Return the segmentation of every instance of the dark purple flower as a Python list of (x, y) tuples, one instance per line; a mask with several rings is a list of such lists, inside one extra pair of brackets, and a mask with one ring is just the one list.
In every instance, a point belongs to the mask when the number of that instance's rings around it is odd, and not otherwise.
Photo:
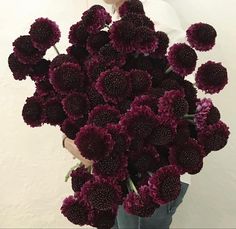
[(126, 113), (121, 117), (120, 123), (124, 128), (130, 136), (140, 138), (145, 138), (149, 136), (154, 128), (155, 128), (157, 121), (155, 115), (150, 108), (146, 106), (141, 106), (143, 107), (134, 107)]
[(73, 93), (68, 93), (67, 95), (62, 101), (63, 108), (66, 113), (68, 116), (69, 117), (74, 120), (78, 119), (84, 116), (88, 112), (89, 108), (89, 102), (87, 96), (84, 94), (76, 92), (71, 92)]
[(152, 197), (154, 202), (158, 204), (163, 205), (177, 198), (179, 194), (181, 189), (180, 174), (179, 170), (178, 169), (175, 165), (170, 165), (162, 167), (150, 177), (148, 182), (150, 190), (150, 194)]
[(199, 130), (203, 130), (206, 127), (211, 124), (217, 123), (220, 119), (220, 113), (218, 109), (214, 106), (211, 99), (207, 99), (205, 98), (197, 102), (197, 107), (195, 116), (195, 120), (196, 126)]
[(85, 75), (82, 73), (81, 68), (79, 64), (69, 63), (65, 63), (60, 66), (50, 71), (50, 81), (56, 91), (63, 94), (74, 91), (81, 91), (84, 86), (85, 82)]
[(87, 95), (90, 103), (90, 107), (91, 109), (98, 105), (105, 104), (105, 102), (101, 94), (99, 94), (95, 87), (95, 83), (94, 83), (88, 88), (87, 93)]
[(72, 188), (74, 192), (80, 192), (81, 189), (84, 184), (88, 181), (92, 179), (93, 179), (93, 175), (91, 175), (85, 167), (84, 165), (81, 166), (72, 171), (70, 175), (71, 179)]
[(21, 63), (15, 56), (14, 53), (12, 53), (9, 55), (8, 62), (9, 67), (13, 74), (14, 79), (17, 80), (25, 80), (27, 75), (30, 73), (31, 69), (31, 65)]
[(38, 81), (43, 79), (48, 78), (48, 74), (49, 68), (51, 61), (45, 59), (41, 59), (37, 64), (33, 65), (32, 64), (32, 68), (31, 71), (29, 75), (32, 80), (34, 81)]
[(135, 13), (131, 12), (133, 13), (127, 13), (123, 18), (122, 16), (122, 21), (131, 22), (136, 27), (146, 27), (154, 31), (155, 30), (153, 21), (149, 20), (151, 19), (149, 18), (143, 14), (139, 14)]
[(211, 49), (215, 45), (215, 41), (217, 34), (216, 30), (210, 25), (205, 23), (200, 23), (202, 22), (191, 25), (186, 31), (187, 39), (191, 46), (197, 50), (202, 51), (207, 51)]
[(52, 61), (50, 65), (50, 68), (51, 70), (60, 66), (64, 63), (76, 63), (75, 59), (69, 55), (67, 54), (60, 54), (56, 56)]
[(46, 123), (54, 126), (62, 124), (66, 117), (66, 115), (63, 109), (60, 99), (59, 99), (56, 97), (51, 97), (53, 98), (49, 98), (44, 104), (45, 122)]
[(204, 146), (206, 153), (207, 154), (212, 151), (217, 151), (223, 148), (224, 148), (227, 143), (229, 136), (230, 133), (229, 128), (226, 124), (221, 121), (218, 121), (217, 123), (210, 125), (209, 125), (203, 130), (198, 133), (198, 139), (201, 145), (202, 144)]
[(94, 179), (89, 181), (84, 184), (81, 190), (83, 197), (87, 204), (88, 204), (93, 208), (97, 210), (101, 210), (102, 211), (111, 209), (115, 207), (117, 207), (117, 205), (121, 203), (121, 188), (114, 179), (106, 179), (95, 176)]
[(101, 73), (96, 82), (95, 87), (97, 90), (103, 97), (106, 102), (111, 102), (115, 104), (120, 101), (124, 100), (129, 94), (131, 89), (130, 86), (130, 80), (127, 74), (127, 72), (116, 67), (114, 67), (114, 68)]
[(177, 145), (181, 145), (183, 144), (190, 138), (191, 134), (190, 128), (189, 126), (189, 122), (186, 120), (182, 120), (178, 122), (176, 130), (176, 134), (174, 139), (173, 142)]
[(38, 62), (45, 54), (45, 51), (41, 51), (34, 47), (30, 36), (28, 35), (18, 37), (13, 43), (14, 49), (14, 54), (15, 56), (21, 63), (26, 64), (34, 64)]
[(90, 111), (88, 118), (88, 123), (91, 124), (93, 123), (94, 124), (97, 126), (104, 127), (106, 127), (107, 124), (112, 123), (118, 123), (120, 118), (120, 112), (114, 107), (107, 104), (105, 105), (99, 105), (93, 108), (94, 109)]
[(36, 89), (36, 93), (40, 96), (44, 96), (48, 95), (53, 92), (55, 93), (51, 84), (47, 78), (45, 79), (39, 80), (35, 82)]
[(68, 54), (69, 55), (75, 59), (80, 65), (84, 65), (84, 64), (87, 59), (89, 55), (89, 54), (86, 48), (82, 46), (78, 45), (71, 45), (73, 46), (69, 46), (66, 50)]
[(188, 45), (184, 43), (177, 43), (170, 47), (168, 54), (168, 60), (171, 67), (173, 71), (179, 74), (184, 77), (185, 76), (191, 74), (195, 69), (198, 57), (197, 56), (196, 52)]
[(139, 95), (146, 94), (151, 91), (150, 90), (152, 85), (152, 78), (150, 74), (146, 71), (136, 69), (130, 70), (129, 77), (131, 81), (131, 87), (132, 95), (135, 96)]
[(102, 47), (110, 41), (108, 32), (104, 31), (101, 31), (95, 34), (92, 34), (89, 36), (87, 40), (86, 47), (89, 53), (92, 55), (98, 52), (101, 47)]
[(69, 36), (69, 42), (74, 45), (85, 46), (88, 38), (89, 34), (86, 30), (86, 28), (83, 22), (81, 21), (80, 21), (75, 24), (74, 24), (70, 27)]
[(138, 191), (138, 193), (130, 192), (126, 197), (124, 201), (124, 208), (127, 213), (141, 217), (148, 217), (152, 216), (152, 215), (159, 206), (159, 205), (153, 202), (151, 197), (149, 193), (149, 188), (146, 184), (145, 186), (141, 186)]
[(31, 26), (29, 33), (34, 47), (38, 49), (43, 51), (50, 48), (52, 46), (56, 44), (60, 39), (61, 34), (58, 26), (55, 22), (50, 20), (47, 18), (39, 18), (35, 20), (35, 21)]
[(165, 56), (165, 55), (167, 51), (167, 49), (169, 45), (169, 39), (168, 35), (164, 32), (160, 31), (157, 31), (155, 34), (157, 38), (158, 44), (158, 45), (154, 52), (152, 53), (151, 54), (152, 57), (156, 57), (160, 58), (164, 56)]
[(211, 94), (218, 93), (223, 89), (228, 82), (227, 70), (221, 63), (217, 63), (212, 61), (208, 61), (207, 63), (203, 64), (199, 67), (195, 77), (196, 83), (198, 88), (206, 92)]
[(68, 220), (74, 224), (82, 226), (86, 224), (88, 224), (88, 219), (89, 209), (86, 205), (81, 199), (73, 197), (74, 196), (68, 196), (70, 197), (65, 198), (61, 207), (61, 212)]
[(112, 46), (119, 52), (124, 53), (131, 53), (135, 51), (136, 50), (135, 43), (136, 29), (134, 25), (130, 22), (128, 22), (120, 20), (113, 23), (109, 31), (110, 33), (110, 37)]
[(31, 126), (32, 127), (38, 127), (42, 125), (44, 121), (45, 118), (43, 112), (43, 102), (41, 98), (37, 96), (31, 96), (33, 97), (28, 97), (26, 100), (26, 102), (23, 107), (22, 112), (23, 119), (26, 124)]
[(92, 33), (97, 33), (107, 25), (109, 25), (111, 22), (111, 18), (110, 14), (106, 11), (104, 7), (100, 5), (93, 5), (93, 6), (83, 13), (82, 20), (84, 24), (87, 31), (87, 32)]
[(146, 27), (137, 27), (135, 33), (135, 40), (133, 41), (134, 43), (136, 52), (146, 54), (153, 53), (156, 49), (158, 46), (158, 40), (154, 31)]
[(77, 134), (75, 140), (75, 145), (77, 146), (81, 153), (81, 155), (90, 160), (99, 160), (103, 158), (112, 151), (114, 143), (110, 134), (104, 129), (100, 127), (98, 127), (92, 124), (88, 125), (83, 126)]
[(75, 120), (71, 120), (70, 118), (66, 118), (60, 126), (60, 130), (69, 138), (73, 140), (75, 139), (77, 132), (79, 132), (80, 128), (84, 126), (86, 124), (87, 120), (87, 118), (85, 117), (83, 118), (82, 118)]
[(159, 99), (158, 107), (159, 109), (159, 113), (170, 119), (178, 119), (182, 117), (186, 114), (188, 113), (189, 106), (187, 101), (183, 92), (179, 90), (172, 90), (170, 91), (166, 91), (164, 95), (160, 98)]
[(132, 0), (128, 1), (125, 1), (119, 8), (119, 15), (122, 17), (129, 13), (145, 14), (145, 13), (142, 2), (138, 0)]
[(149, 138), (148, 139), (149, 143), (157, 146), (161, 146), (166, 145), (172, 142), (175, 136), (176, 130), (176, 125), (171, 123), (169, 119), (162, 115), (163, 116), (156, 116), (157, 123), (156, 124), (155, 128), (153, 129), (151, 134)]
[(177, 166), (181, 174), (183, 174), (186, 172), (190, 174), (195, 174), (199, 173), (203, 166), (203, 159), (205, 155), (205, 153), (202, 146), (194, 139), (190, 139), (181, 145), (171, 147), (169, 153), (169, 159), (170, 163)]

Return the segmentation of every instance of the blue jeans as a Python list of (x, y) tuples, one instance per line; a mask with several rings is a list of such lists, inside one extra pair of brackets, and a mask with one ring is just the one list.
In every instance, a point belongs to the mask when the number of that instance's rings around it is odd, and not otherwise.
[(161, 205), (154, 213), (151, 217), (144, 218), (128, 214), (124, 209), (123, 206), (119, 206), (118, 213), (115, 224), (112, 228), (113, 229), (168, 229), (171, 224), (172, 220), (172, 217), (176, 211), (177, 207), (180, 205), (183, 200), (183, 198), (188, 188), (189, 184), (182, 182), (181, 183), (181, 190), (179, 196), (174, 200), (164, 205)]

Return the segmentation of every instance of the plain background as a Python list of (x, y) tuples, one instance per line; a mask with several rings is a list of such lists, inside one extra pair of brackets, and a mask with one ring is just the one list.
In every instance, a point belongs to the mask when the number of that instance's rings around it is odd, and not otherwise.
[[(12, 50), (12, 42), (19, 36), (27, 33), (30, 25), (37, 17), (47, 17), (58, 22), (62, 32), (61, 42), (57, 45), (59, 50), (63, 53), (68, 45), (67, 35), (71, 25), (79, 20), (82, 12), (89, 6), (103, 1), (67, 0), (39, 0), (10, 0), (6, 1), (0, 0), (1, 5), (0, 12), (0, 102), (1, 109), (0, 124), (1, 129), (0, 158), (0, 228), (79, 228), (68, 222), (61, 214), (59, 210), (63, 199), (72, 193), (70, 183), (64, 183), (64, 176), (72, 166), (76, 164), (71, 155), (64, 150), (61, 145), (61, 133), (58, 128), (46, 125), (40, 128), (31, 128), (24, 123), (21, 114), (25, 99), (34, 93), (34, 85), (29, 79), (25, 81), (15, 81), (12, 76), (7, 64), (7, 59)], [(235, 10), (236, 0), (167, 0), (176, 9), (184, 29), (193, 23), (202, 21), (212, 24), (218, 32), (217, 45), (212, 51), (203, 55), (202, 59), (220, 61), (227, 67), (229, 76), (229, 83), (221, 94), (212, 97), (214, 102), (221, 112), (223, 120), (230, 126), (231, 134), (227, 147), (220, 151), (211, 153), (205, 160), (203, 169), (200, 173), (192, 177), (192, 182), (182, 204), (178, 209), (173, 220), (171, 228), (236, 228), (236, 169), (235, 134), (236, 128), (235, 115), (236, 66), (235, 62), (236, 20)], [(53, 58), (55, 54), (53, 49), (47, 53), (48, 58)]]

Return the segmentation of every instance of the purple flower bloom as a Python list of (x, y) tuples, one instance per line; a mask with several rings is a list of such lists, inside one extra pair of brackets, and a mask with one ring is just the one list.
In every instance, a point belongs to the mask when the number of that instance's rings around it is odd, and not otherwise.
[(84, 24), (87, 31), (87, 32), (92, 33), (97, 33), (102, 29), (103, 29), (105, 25), (109, 25), (111, 22), (111, 18), (110, 14), (106, 12), (105, 8), (100, 5), (93, 5), (92, 7), (83, 13), (82, 20)]
[(95, 87), (95, 83), (94, 83), (88, 88), (87, 93), (87, 95), (90, 103), (90, 107), (91, 109), (98, 105), (105, 104), (105, 102), (101, 94), (99, 94)]
[(184, 174), (186, 171), (190, 174), (195, 174), (199, 173), (203, 166), (203, 159), (205, 155), (205, 153), (202, 146), (194, 139), (190, 139), (181, 145), (171, 147), (169, 153), (169, 159), (170, 163), (177, 166), (181, 174)]
[(195, 51), (191, 47), (184, 43), (177, 43), (170, 47), (168, 54), (168, 60), (171, 67), (173, 71), (179, 74), (184, 77), (185, 76), (191, 74), (195, 69), (197, 61), (197, 55)]
[(227, 70), (221, 63), (217, 63), (212, 61), (208, 61), (207, 63), (203, 64), (199, 67), (195, 77), (196, 83), (198, 88), (206, 92), (211, 94), (218, 93), (223, 89), (228, 82)]
[(45, 51), (41, 51), (34, 47), (30, 37), (29, 35), (19, 36), (13, 43), (14, 49), (14, 54), (15, 56), (21, 63), (26, 64), (34, 64), (38, 62), (45, 54)]
[(89, 34), (86, 30), (86, 28), (83, 22), (81, 21), (80, 21), (75, 24), (74, 24), (70, 27), (69, 36), (69, 42), (74, 45), (85, 46), (86, 44), (87, 39), (89, 35)]
[(154, 52), (152, 53), (151, 54), (152, 57), (156, 57), (160, 58), (164, 57), (167, 51), (167, 49), (169, 45), (169, 39), (168, 35), (164, 32), (160, 31), (157, 31), (155, 34), (157, 38), (158, 44), (158, 45)]
[(69, 46), (66, 50), (68, 54), (69, 55), (75, 59), (80, 65), (84, 65), (89, 55), (89, 54), (85, 47), (78, 45), (71, 45), (73, 46)]
[(216, 30), (210, 25), (205, 23), (200, 23), (202, 22), (191, 25), (186, 31), (187, 37), (187, 39), (191, 46), (197, 50), (202, 51), (207, 51), (211, 49), (215, 45), (215, 41), (217, 34)]
[(125, 1), (119, 8), (119, 15), (122, 17), (129, 13), (145, 14), (142, 2), (138, 0), (131, 0), (129, 1)]
[(50, 69), (52, 70), (60, 66), (64, 63), (76, 63), (76, 60), (74, 58), (67, 54), (60, 54), (56, 56), (52, 61), (50, 65)]
[(36, 93), (40, 96), (46, 96), (50, 94), (51, 93), (55, 93), (55, 91), (54, 91), (52, 86), (48, 79), (47, 78), (45, 79), (39, 80), (35, 82), (36, 89)]
[(77, 134), (75, 140), (75, 145), (77, 146), (81, 153), (81, 155), (90, 160), (99, 160), (103, 158), (107, 155), (112, 151), (114, 145), (114, 141), (112, 139), (111, 135), (104, 129), (100, 127), (98, 127), (92, 124), (88, 125), (83, 126)]
[(39, 18), (35, 20), (35, 21), (31, 26), (29, 33), (34, 47), (38, 49), (43, 51), (50, 48), (52, 46), (56, 44), (60, 39), (61, 34), (58, 26), (55, 22), (50, 20), (47, 18)]
[(179, 170), (178, 169), (175, 165), (168, 165), (170, 166), (166, 166), (162, 167), (155, 173), (150, 177), (148, 182), (150, 190), (150, 194), (153, 199), (154, 202), (158, 204), (163, 205), (177, 198), (179, 194), (181, 189), (180, 174)]
[(45, 59), (41, 59), (37, 64), (33, 65), (32, 66), (31, 70), (29, 75), (30, 77), (33, 81), (37, 81), (48, 78), (48, 74), (49, 68), (51, 61)]

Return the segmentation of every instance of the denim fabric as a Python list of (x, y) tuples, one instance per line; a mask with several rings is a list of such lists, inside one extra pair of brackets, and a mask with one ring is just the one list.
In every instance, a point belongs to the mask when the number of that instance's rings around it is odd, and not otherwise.
[(179, 196), (174, 200), (170, 202), (165, 205), (162, 205), (157, 209), (156, 210), (152, 216), (147, 218), (143, 218), (129, 214), (124, 210), (123, 205), (119, 207), (115, 225), (111, 228), (114, 229), (168, 229), (170, 226), (172, 221), (172, 217), (176, 211), (177, 208), (181, 203), (188, 188), (189, 184), (182, 182), (181, 183), (181, 190)]

